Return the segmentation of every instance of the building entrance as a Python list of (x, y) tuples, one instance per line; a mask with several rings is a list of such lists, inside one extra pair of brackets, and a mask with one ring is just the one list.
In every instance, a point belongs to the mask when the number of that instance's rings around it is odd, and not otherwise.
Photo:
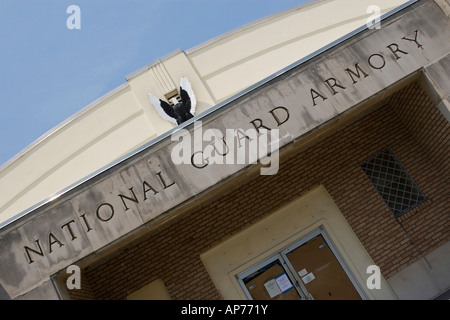
[(324, 230), (317, 230), (284, 249), (237, 275), (238, 281), (249, 299), (258, 300), (305, 300), (309, 299), (322, 300), (359, 300), (362, 296), (359, 288), (351, 273), (346, 267)]

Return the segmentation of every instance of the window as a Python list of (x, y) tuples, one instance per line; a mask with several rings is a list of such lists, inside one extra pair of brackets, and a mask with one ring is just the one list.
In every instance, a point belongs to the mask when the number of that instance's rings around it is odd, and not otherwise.
[(426, 198), (417, 185), (410, 176), (406, 170), (391, 150), (387, 148), (362, 163), (361, 166), (364, 171), (386, 204), (393, 213), (395, 217), (399, 217), (426, 200)]

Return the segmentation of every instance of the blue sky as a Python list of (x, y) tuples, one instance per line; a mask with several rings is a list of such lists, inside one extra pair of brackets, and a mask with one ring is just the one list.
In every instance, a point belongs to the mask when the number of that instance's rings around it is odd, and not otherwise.
[[(187, 50), (205, 41), (270, 14), (304, 3), (307, 0), (69, 0), (0, 0), (0, 166), (48, 131), (90, 103), (126, 81), (125, 76), (158, 58), (178, 48)], [(65, 23), (71, 15), (65, 12), (70, 5), (77, 5), (81, 11), (81, 30), (69, 30)]]

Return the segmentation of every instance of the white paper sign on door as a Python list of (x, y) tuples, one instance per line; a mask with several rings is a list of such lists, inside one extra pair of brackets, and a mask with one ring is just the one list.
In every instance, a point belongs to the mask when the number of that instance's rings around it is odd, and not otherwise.
[(310, 273), (303, 277), (302, 276), (302, 281), (306, 284), (315, 279), (315, 277), (313, 273), (311, 271)]
[(267, 281), (264, 285), (270, 297), (271, 298), (272, 298), (282, 293), (278, 285), (274, 279), (271, 280)]
[(286, 274), (287, 273), (283, 273), (283, 274), (279, 276), (276, 278), (275, 279), (281, 291), (284, 292), (288, 290), (293, 287), (293, 286)]
[(302, 277), (306, 275), (307, 275), (307, 271), (304, 267), (304, 269), (300, 270), (298, 273), (300, 277)]

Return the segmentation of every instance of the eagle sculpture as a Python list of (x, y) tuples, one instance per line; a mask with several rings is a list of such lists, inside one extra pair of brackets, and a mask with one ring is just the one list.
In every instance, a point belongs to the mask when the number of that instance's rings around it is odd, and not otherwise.
[(194, 117), (196, 105), (196, 99), (190, 83), (187, 77), (182, 77), (180, 83), (180, 94), (181, 102), (176, 99), (178, 98), (172, 98), (171, 101), (174, 104), (173, 107), (167, 102), (160, 99), (148, 92), (148, 96), (150, 101), (162, 118), (178, 125)]

